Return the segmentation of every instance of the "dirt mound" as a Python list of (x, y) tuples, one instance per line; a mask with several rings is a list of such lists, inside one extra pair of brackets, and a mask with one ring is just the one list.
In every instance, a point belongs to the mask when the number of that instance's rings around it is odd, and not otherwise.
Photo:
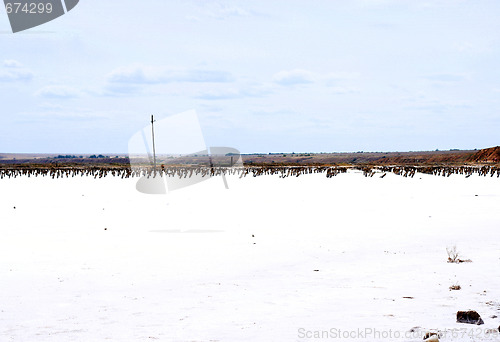
[(469, 161), (476, 162), (487, 162), (500, 163), (500, 146), (489, 148), (483, 149), (478, 151), (469, 158)]

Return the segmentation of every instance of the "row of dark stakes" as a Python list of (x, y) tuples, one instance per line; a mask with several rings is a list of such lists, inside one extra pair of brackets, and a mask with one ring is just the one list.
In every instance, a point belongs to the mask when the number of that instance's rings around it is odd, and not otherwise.
[(459, 174), (469, 178), (473, 173), (482, 176), (500, 177), (500, 166), (392, 166), (360, 166), (254, 166), (236, 167), (182, 166), (163, 167), (156, 169), (148, 167), (51, 167), (0, 168), (0, 179), (20, 177), (21, 176), (34, 177), (38, 176), (56, 178), (83, 176), (90, 176), (96, 178), (102, 178), (109, 175), (123, 178), (140, 177), (144, 176), (149, 177), (156, 175), (184, 178), (190, 177), (194, 174), (204, 176), (237, 175), (244, 177), (249, 175), (254, 177), (264, 175), (278, 175), (282, 178), (295, 177), (306, 174), (324, 173), (328, 179), (341, 173), (345, 173), (349, 170), (357, 170), (362, 172), (365, 177), (372, 177), (377, 174), (383, 177), (388, 173), (392, 173), (406, 177), (414, 177), (416, 173), (420, 173), (448, 177), (453, 174)]

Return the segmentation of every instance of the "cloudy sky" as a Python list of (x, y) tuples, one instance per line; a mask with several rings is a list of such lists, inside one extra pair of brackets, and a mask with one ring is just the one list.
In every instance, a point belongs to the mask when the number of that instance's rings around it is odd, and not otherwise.
[(159, 119), (191, 109), (197, 110), (207, 145), (234, 147), (245, 153), (258, 152), (394, 151), (448, 149), (472, 149), (500, 145), (500, 2), (477, 0), (386, 0), (248, 1), (82, 0), (71, 12), (49, 23), (21, 33), (12, 34), (6, 12), (0, 9), (0, 152), (107, 153), (126, 153), (129, 138), (147, 123), (152, 113)]

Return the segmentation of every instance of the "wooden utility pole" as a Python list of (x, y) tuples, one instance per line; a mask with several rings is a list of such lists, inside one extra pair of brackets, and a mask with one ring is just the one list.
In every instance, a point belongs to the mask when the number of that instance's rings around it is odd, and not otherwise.
[(154, 130), (154, 117), (155, 116), (151, 115), (152, 133), (152, 139), (153, 153), (154, 171), (155, 176), (156, 174), (156, 162), (155, 147)]

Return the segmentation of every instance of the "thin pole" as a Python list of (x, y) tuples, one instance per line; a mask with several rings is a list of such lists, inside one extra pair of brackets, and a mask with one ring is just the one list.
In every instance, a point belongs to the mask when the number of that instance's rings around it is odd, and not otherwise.
[(154, 169), (154, 173), (156, 176), (156, 161), (155, 148), (154, 131), (154, 119), (153, 115), (151, 115), (152, 133), (152, 137), (153, 153)]

